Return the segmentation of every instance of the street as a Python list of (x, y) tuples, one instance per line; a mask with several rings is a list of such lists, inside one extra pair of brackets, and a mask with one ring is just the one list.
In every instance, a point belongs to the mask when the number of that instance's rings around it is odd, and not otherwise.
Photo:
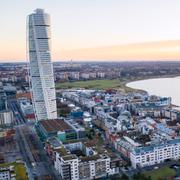
[[(48, 157), (47, 157), (43, 147), (38, 137), (33, 129), (33, 126), (21, 125), (17, 126), (16, 125), (17, 138), (21, 153), (22, 153), (24, 161), (26, 162), (26, 165), (29, 176), (30, 179), (34, 179), (38, 178), (42, 179), (47, 176), (51, 177), (54, 180), (59, 180), (60, 178), (56, 172), (53, 166)], [(29, 139), (29, 137), (33, 137), (33, 141), (32, 139)]]
[(52, 163), (49, 159), (46, 154), (43, 146), (34, 128), (33, 124), (27, 122), (21, 110), (17, 101), (17, 100), (13, 99), (9, 99), (8, 102), (8, 106), (12, 111), (14, 116), (14, 120), (13, 124), (16, 131), (16, 139), (19, 146), (20, 152), (26, 165), (27, 170), (29, 177), (30, 180), (32, 180), (38, 178), (42, 179), (46, 177), (50, 177), (54, 180), (58, 179), (57, 180), (61, 179), (54, 168)]
[(23, 114), (21, 110), (17, 101), (18, 100), (8, 100), (8, 106), (12, 111), (14, 116), (14, 120), (13, 124), (16, 125), (22, 124), (26, 123), (26, 119), (25, 119)]

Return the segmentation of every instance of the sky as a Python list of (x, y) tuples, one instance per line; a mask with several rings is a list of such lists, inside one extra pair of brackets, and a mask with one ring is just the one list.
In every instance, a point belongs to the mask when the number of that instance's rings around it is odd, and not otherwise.
[(1, 24), (0, 31), (0, 62), (15, 61), (26, 61), (26, 21), (27, 15), (31, 13), (37, 8), (42, 8), (51, 15), (52, 50), (52, 57), (53, 61), (66, 60), (118, 60), (116, 61), (125, 60), (180, 60), (180, 0), (2, 0), (0, 3), (0, 20)]

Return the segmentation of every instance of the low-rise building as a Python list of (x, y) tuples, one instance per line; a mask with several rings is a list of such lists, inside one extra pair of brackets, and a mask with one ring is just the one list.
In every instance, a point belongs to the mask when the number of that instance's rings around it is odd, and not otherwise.
[(13, 165), (9, 165), (9, 166), (0, 167), (0, 180), (16, 180), (16, 176), (15, 172), (14, 167)]
[(19, 103), (21, 110), (24, 115), (24, 117), (28, 120), (35, 120), (35, 116), (34, 112), (33, 107), (29, 99), (25, 98), (21, 98), (17, 101), (19, 101)]
[(94, 72), (90, 72), (89, 75), (90, 80), (91, 79), (95, 79), (96, 77), (96, 73)]
[(71, 72), (70, 74), (70, 78), (75, 80), (79, 80), (80, 77), (79, 72)]
[(12, 111), (8, 110), (3, 110), (5, 111), (0, 111), (0, 126), (8, 126), (12, 125), (13, 121), (13, 115)]
[(53, 119), (49, 120), (45, 120), (39, 121), (36, 127), (37, 127), (38, 132), (39, 132), (42, 139), (46, 140), (47, 138), (55, 136), (56, 137), (61, 141), (64, 142), (69, 140), (73, 140), (86, 137), (85, 136), (85, 129), (81, 127), (80, 126), (73, 123), (71, 123), (63, 119)]
[(105, 73), (103, 72), (98, 72), (97, 75), (97, 77), (101, 78), (105, 78)]
[(5, 171), (0, 171), (0, 180), (11, 180), (10, 171), (8, 170), (3, 170)]
[(62, 144), (60, 140), (59, 140), (55, 137), (51, 137), (47, 139), (45, 143), (45, 150), (50, 159), (54, 162), (56, 158), (56, 150), (60, 148), (61, 148)]
[(166, 118), (168, 118), (173, 121), (174, 120), (176, 120), (180, 122), (180, 111), (175, 109), (165, 109), (163, 110), (162, 111), (162, 115)]
[(82, 79), (89, 79), (90, 77), (89, 73), (82, 73), (81, 76)]

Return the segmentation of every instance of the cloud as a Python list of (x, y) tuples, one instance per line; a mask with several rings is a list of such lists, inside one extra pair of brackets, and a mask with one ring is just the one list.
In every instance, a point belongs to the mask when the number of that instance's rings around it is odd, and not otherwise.
[(55, 52), (54, 57), (57, 59), (62, 59), (69, 60), (67, 59), (82, 60), (133, 60), (175, 60), (180, 59), (180, 40), (170, 40), (166, 41), (150, 42), (121, 45), (110, 46), (105, 47), (87, 48), (81, 49), (67, 50), (63, 50), (60, 54), (56, 53)]

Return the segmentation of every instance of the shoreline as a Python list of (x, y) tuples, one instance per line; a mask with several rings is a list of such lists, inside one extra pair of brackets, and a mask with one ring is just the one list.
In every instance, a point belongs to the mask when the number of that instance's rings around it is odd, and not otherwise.
[(178, 75), (165, 75), (161, 76), (161, 75), (156, 76), (144, 77), (141, 78), (140, 76), (140, 78), (130, 79), (129, 80), (127, 79), (126, 83), (129, 83), (137, 81), (146, 80), (154, 79), (167, 78), (173, 78), (180, 77), (180, 74), (176, 74)]
[(132, 88), (128, 86), (126, 86), (130, 83), (138, 81), (148, 80), (162, 78), (172, 78), (179, 77), (180, 75), (180, 74), (176, 74), (172, 75), (162, 75), (141, 77), (132, 77), (124, 78), (120, 77), (115, 79), (100, 79), (88, 80), (84, 81), (82, 80), (78, 81), (56, 82), (56, 90), (71, 89), (76, 89), (80, 88), (85, 89), (100, 89), (104, 90), (109, 89), (115, 89), (123, 93), (139, 92), (140, 93), (148, 93), (148, 92), (142, 89), (138, 89)]
[(140, 89), (131, 88), (132, 87), (127, 86), (127, 84), (138, 81), (148, 80), (159, 79), (164, 78), (162, 79), (167, 78), (173, 78), (180, 77), (180, 74), (176, 74), (178, 75), (166, 75), (160, 76), (162, 75), (148, 77), (140, 78), (142, 77), (132, 79), (128, 79), (123, 82), (125, 83), (121, 82), (124, 84), (125, 88), (129, 88), (131, 89), (130, 91), (131, 93), (134, 89), (134, 92), (140, 92), (149, 93), (147, 91)]
[[(133, 92), (138, 92), (140, 90), (141, 91), (149, 94), (149, 92), (145, 90), (141, 89), (136, 89), (128, 86), (129, 82), (130, 83), (141, 81), (148, 80), (160, 79), (173, 78), (175, 78), (180, 77), (180, 75), (175, 75), (177, 76), (173, 75), (174, 76), (169, 76), (165, 75), (167, 76), (159, 76), (151, 78), (147, 78), (139, 79), (138, 80), (136, 79), (137, 80), (127, 82), (125, 86), (132, 89), (133, 90), (135, 91)], [(174, 104), (175, 103), (171, 104), (171, 107), (174, 108), (178, 108), (179, 110), (180, 106), (180, 105)], [(155, 93), (154, 95), (156, 95)]]

